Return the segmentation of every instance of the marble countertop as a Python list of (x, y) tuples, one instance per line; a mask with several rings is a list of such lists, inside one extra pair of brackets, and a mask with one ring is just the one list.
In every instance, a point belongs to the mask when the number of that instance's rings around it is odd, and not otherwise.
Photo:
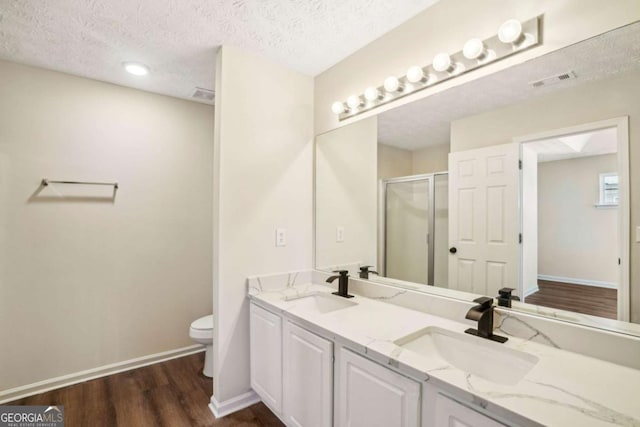
[(430, 326), (434, 326), (462, 334), (468, 325), (395, 305), (356, 295), (352, 300), (357, 306), (322, 314), (307, 310), (293, 297), (334, 291), (331, 287), (309, 283), (294, 285), (292, 280), (284, 288), (265, 290), (259, 282), (249, 286), (249, 298), (271, 311), (282, 313), (313, 331), (383, 364), (388, 365), (418, 380), (429, 381), (438, 386), (454, 387), (458, 391), (471, 394), (475, 403), (493, 413), (512, 419), (514, 414), (532, 422), (552, 426), (601, 426), (605, 425), (640, 426), (640, 371), (586, 356), (558, 349), (512, 336), (503, 346), (539, 357), (538, 363), (515, 385), (498, 384), (460, 370), (437, 355), (421, 355), (395, 345), (394, 341)]

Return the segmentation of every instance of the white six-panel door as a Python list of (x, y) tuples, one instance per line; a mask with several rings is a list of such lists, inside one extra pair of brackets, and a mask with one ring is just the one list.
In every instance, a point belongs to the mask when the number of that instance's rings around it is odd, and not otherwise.
[(283, 343), (283, 364), (285, 368), (283, 372), (284, 392), (284, 414), (285, 422), (288, 426), (301, 427), (332, 427), (333, 375), (333, 343), (293, 324), (285, 320)]
[(519, 144), (513, 143), (471, 150), (449, 153), (449, 232), (450, 248), (455, 248), (455, 253), (449, 253), (449, 288), (490, 296), (497, 296), (498, 289), (505, 287), (518, 288), (519, 262), (519, 215), (518, 198), (519, 176)]

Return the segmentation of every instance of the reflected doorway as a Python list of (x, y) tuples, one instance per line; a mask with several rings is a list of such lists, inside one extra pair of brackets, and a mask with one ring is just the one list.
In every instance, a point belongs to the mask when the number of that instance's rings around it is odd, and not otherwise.
[(548, 133), (541, 138), (529, 139), (521, 145), (522, 170), (521, 177), (522, 282), (519, 291), (527, 303), (589, 315), (624, 320), (628, 317), (628, 277), (625, 273), (627, 254), (624, 249), (626, 238), (624, 223), (628, 200), (625, 194), (628, 161), (625, 143), (620, 141), (623, 129), (608, 121), (576, 129)]

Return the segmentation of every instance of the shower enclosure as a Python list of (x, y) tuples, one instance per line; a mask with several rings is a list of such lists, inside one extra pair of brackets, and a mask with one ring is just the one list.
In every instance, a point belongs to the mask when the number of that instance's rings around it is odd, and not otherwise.
[(416, 175), (380, 180), (379, 215), (379, 239), (378, 264), (381, 269), (380, 274), (386, 277), (434, 286), (447, 287), (448, 267), (448, 173)]

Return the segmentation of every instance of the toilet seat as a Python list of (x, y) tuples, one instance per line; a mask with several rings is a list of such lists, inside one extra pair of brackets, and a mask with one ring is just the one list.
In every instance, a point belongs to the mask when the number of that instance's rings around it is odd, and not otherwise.
[(203, 330), (213, 330), (213, 315), (207, 315), (196, 320), (191, 323), (191, 327), (192, 329)]

